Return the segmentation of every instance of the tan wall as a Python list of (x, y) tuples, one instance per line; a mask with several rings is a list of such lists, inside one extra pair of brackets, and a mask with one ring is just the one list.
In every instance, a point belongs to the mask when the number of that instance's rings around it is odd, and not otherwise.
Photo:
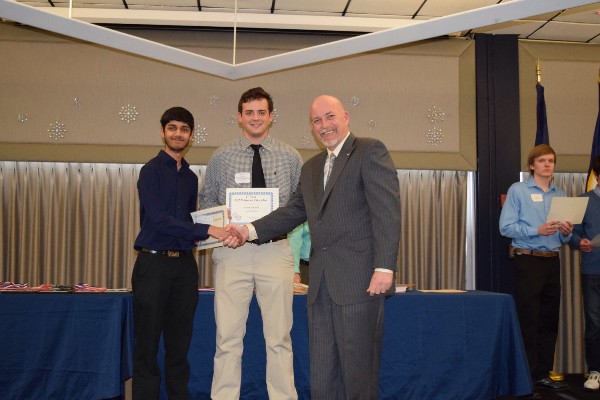
[(522, 171), (527, 171), (527, 154), (535, 143), (536, 125), (536, 64), (539, 59), (541, 74), (541, 83), (544, 87), (547, 112), (550, 144), (557, 153), (557, 172), (584, 172), (588, 170), (593, 135), (598, 112), (598, 83), (600, 63), (600, 45), (592, 44), (553, 43), (522, 41), (519, 48), (520, 79)]
[[(314, 96), (327, 93), (339, 97), (350, 113), (352, 130), (359, 136), (372, 136), (383, 140), (391, 151), (397, 168), (476, 170), (474, 41), (460, 39), (439, 39), (345, 58), (235, 81), (224, 79), (29, 28), (0, 23), (0, 160), (19, 160), (144, 163), (161, 147), (158, 119), (166, 108), (177, 105), (190, 109), (196, 118), (198, 129), (206, 133), (206, 140), (195, 144), (186, 157), (193, 164), (205, 164), (218, 146), (239, 136), (241, 132), (235, 121), (238, 96), (249, 87), (263, 86), (275, 99), (276, 121), (270, 133), (297, 147), (306, 158), (319, 150), (310, 132), (307, 116), (308, 107)], [(533, 146), (535, 134), (535, 62), (540, 59), (546, 96), (551, 144), (559, 155), (557, 170), (568, 172), (586, 171), (598, 105), (598, 68), (600, 64), (600, 46), (589, 44), (543, 43), (523, 41), (519, 46), (520, 69), (522, 157), (524, 171), (527, 152)], [(226, 62), (233, 61), (232, 34), (222, 32), (136, 31), (130, 33)], [(334, 36), (293, 35), (261, 33), (238, 33), (236, 61), (240, 63), (338, 39)], [(135, 106), (137, 119), (129, 123), (122, 121), (119, 112), (127, 105)], [(51, 139), (49, 130), (56, 121), (64, 124), (64, 138)], [(444, 120), (430, 121), (431, 109), (437, 109)], [(27, 115), (27, 122), (18, 121), (19, 114)], [(80, 99), (79, 107), (74, 104), (74, 98)], [(357, 105), (352, 104), (351, 98), (359, 99)]]
[[(307, 157), (319, 150), (308, 125), (308, 108), (313, 98), (320, 94), (331, 94), (341, 99), (350, 113), (352, 130), (358, 135), (376, 137), (384, 141), (392, 153), (398, 168), (471, 170), (476, 168), (475, 143), (474, 47), (471, 40), (439, 40), (370, 53), (235, 81), (220, 78), (31, 29), (0, 24), (0, 62), (2, 95), (0, 99), (0, 159), (111, 162), (144, 162), (161, 147), (158, 121), (164, 109), (176, 105), (185, 106), (195, 115), (198, 127), (206, 132), (206, 141), (195, 144), (186, 157), (192, 163), (205, 164), (215, 148), (241, 135), (235, 120), (239, 95), (250, 87), (263, 86), (275, 99), (276, 121), (270, 133), (297, 147)], [(237, 62), (241, 62), (330, 41), (332, 37), (245, 33), (238, 38)], [(232, 62), (231, 34), (214, 32), (164, 32), (135, 32), (141, 35), (224, 61)], [(119, 112), (127, 105), (134, 106), (138, 114), (134, 122), (122, 122)], [(63, 138), (53, 139), (48, 131), (56, 121), (63, 124), (66, 131)], [(429, 115), (434, 107), (444, 119), (431, 122)], [(27, 122), (18, 122), (18, 114), (27, 114)], [(430, 131), (437, 133), (438, 142), (431, 139)], [(74, 106), (73, 98), (80, 99), (80, 106)]]

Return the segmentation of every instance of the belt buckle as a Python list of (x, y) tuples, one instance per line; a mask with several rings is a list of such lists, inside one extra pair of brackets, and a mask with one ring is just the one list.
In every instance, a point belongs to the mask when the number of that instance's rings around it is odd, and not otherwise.
[(170, 257), (179, 257), (179, 251), (168, 250), (167, 252), (167, 256)]

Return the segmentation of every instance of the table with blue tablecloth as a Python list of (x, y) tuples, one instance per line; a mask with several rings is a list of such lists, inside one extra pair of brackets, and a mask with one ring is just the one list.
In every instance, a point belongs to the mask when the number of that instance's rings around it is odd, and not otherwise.
[(105, 294), (83, 293), (76, 294), (50, 293), (1, 293), (0, 298), (0, 398), (4, 400), (29, 399), (43, 400), (48, 399), (73, 400), (116, 398), (123, 395), (123, 382), (132, 376), (133, 344), (133, 303), (131, 294)]
[[(504, 294), (476, 291), (461, 293), (425, 293), (416, 291), (396, 295), (385, 301), (385, 330), (381, 374), (381, 399), (448, 400), (456, 399), (487, 400), (502, 396), (528, 394), (532, 389), (512, 296)], [(215, 349), (214, 297), (211, 293), (201, 294), (196, 314), (193, 339), (188, 357), (191, 365), (190, 399), (209, 399)], [(250, 308), (244, 347), (242, 374), (241, 399), (267, 399), (265, 376), (266, 355), (259, 308), (254, 298)], [(306, 296), (297, 294), (294, 298), (294, 322), (292, 333), (294, 360), (295, 382), (300, 399), (310, 399), (306, 305)], [(163, 385), (162, 399), (166, 399)]]
[[(447, 400), (458, 399), (487, 400), (502, 396), (527, 394), (532, 389), (512, 297), (503, 294), (475, 291), (463, 293), (432, 293), (412, 292), (396, 295), (385, 301), (385, 331), (381, 373), (381, 399)], [(0, 295), (0, 399), (51, 399), (72, 400), (113, 398), (122, 395), (123, 384), (132, 374), (133, 340), (133, 297), (129, 294), (4, 294)], [(215, 349), (214, 296), (209, 292), (200, 294), (189, 358), (191, 366), (190, 393), (192, 400), (209, 399)], [(248, 319), (242, 370), (241, 399), (268, 399), (265, 381), (265, 351), (259, 307), (253, 298)], [(294, 324), (292, 332), (296, 388), (300, 399), (310, 399), (306, 307), (306, 295), (295, 295), (294, 300)], [(161, 398), (166, 399), (163, 385)]]

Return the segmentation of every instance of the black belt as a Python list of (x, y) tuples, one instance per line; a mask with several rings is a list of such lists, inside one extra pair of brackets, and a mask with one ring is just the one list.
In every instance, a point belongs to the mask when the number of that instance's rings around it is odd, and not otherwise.
[(190, 253), (189, 251), (175, 250), (154, 250), (146, 248), (136, 248), (139, 252), (148, 253), (150, 254), (161, 255), (169, 257), (179, 258), (180, 257), (184, 257)]
[(307, 265), (307, 266), (309, 265), (309, 261), (308, 261), (301, 259), (299, 261), (300, 266), (301, 265)]
[(258, 240), (253, 240), (249, 242), (255, 244), (259, 245), (262, 244), (267, 244), (277, 242), (281, 240), (287, 239), (287, 235), (281, 235), (263, 243), (258, 243)]

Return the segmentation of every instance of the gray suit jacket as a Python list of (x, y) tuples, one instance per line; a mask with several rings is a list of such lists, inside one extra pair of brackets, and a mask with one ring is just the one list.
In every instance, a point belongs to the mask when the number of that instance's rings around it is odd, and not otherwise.
[(323, 173), (327, 152), (323, 152), (308, 160), (303, 166), (298, 189), (286, 205), (253, 223), (261, 243), (288, 232), (304, 221), (308, 220), (312, 243), (310, 263), (308, 304), (312, 304), (316, 297), (322, 278), (326, 283), (332, 300), (339, 305), (354, 304), (371, 299), (367, 291), (375, 267), (395, 270), (400, 236), (400, 214), (399, 183), (393, 162), (384, 144), (378, 140), (369, 138), (357, 138), (351, 133), (336, 159), (327, 187), (323, 190)]

